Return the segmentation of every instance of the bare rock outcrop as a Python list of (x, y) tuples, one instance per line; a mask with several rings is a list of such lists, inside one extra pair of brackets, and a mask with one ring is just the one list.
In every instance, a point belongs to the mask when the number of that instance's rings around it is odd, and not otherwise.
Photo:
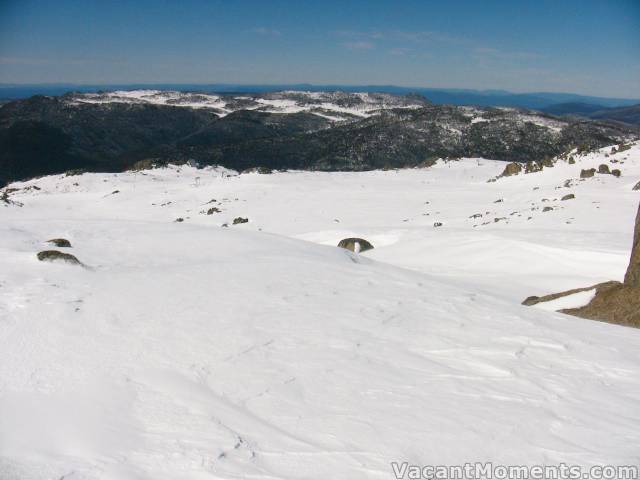
[(522, 165), (518, 163), (513, 162), (508, 164), (507, 164), (504, 170), (500, 176), (502, 177), (516, 175), (523, 171)]
[(640, 287), (640, 205), (636, 216), (634, 236), (630, 261), (624, 279), (624, 283), (631, 286)]
[(617, 324), (636, 327), (640, 327), (640, 287), (635, 286), (631, 286), (617, 282), (607, 282), (596, 288), (596, 293), (591, 302), (583, 307), (561, 310), (562, 313), (589, 319), (604, 321)]

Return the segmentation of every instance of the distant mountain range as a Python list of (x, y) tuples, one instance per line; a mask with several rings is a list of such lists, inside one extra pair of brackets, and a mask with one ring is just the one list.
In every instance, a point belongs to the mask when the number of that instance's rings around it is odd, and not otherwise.
[(557, 104), (588, 104), (602, 108), (622, 107), (640, 104), (640, 99), (596, 97), (566, 93), (550, 93), (546, 92), (530, 93), (516, 93), (500, 90), (447, 89), (435, 88), (403, 87), (388, 85), (369, 85), (365, 86), (293, 84), (268, 85), (260, 84), (249, 85), (229, 84), (128, 84), (94, 85), (58, 84), (28, 85), (0, 84), (0, 99), (11, 100), (27, 98), (34, 95), (62, 95), (69, 92), (93, 93), (102, 91), (150, 89), (208, 93), (264, 93), (291, 90), (300, 91), (323, 92), (339, 91), (348, 92), (376, 92), (403, 95), (414, 93), (425, 96), (432, 102), (438, 104), (515, 107), (540, 110), (551, 108)]
[(620, 107), (607, 108), (602, 105), (576, 102), (568, 102), (554, 105), (541, 109), (543, 112), (559, 116), (568, 115), (578, 116), (595, 119), (607, 119), (636, 125), (640, 124), (640, 104)]
[(417, 94), (399, 96), (387, 93), (292, 91), (260, 93), (208, 94), (193, 92), (139, 90), (95, 93), (77, 93), (60, 96), (38, 96), (10, 102), (0, 107), (0, 184), (14, 180), (78, 169), (92, 171), (118, 171), (157, 164), (195, 162), (201, 165), (220, 165), (238, 170), (257, 167), (266, 169), (363, 170), (429, 165), (439, 157), (481, 157), (509, 161), (540, 161), (576, 147), (586, 150), (621, 143), (639, 138), (640, 128), (615, 122), (555, 116), (523, 109), (442, 105), (435, 104)]

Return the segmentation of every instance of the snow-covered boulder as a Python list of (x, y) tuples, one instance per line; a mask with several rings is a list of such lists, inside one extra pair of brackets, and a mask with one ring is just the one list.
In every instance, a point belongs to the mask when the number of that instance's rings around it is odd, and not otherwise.
[(346, 249), (354, 252), (358, 249), (358, 253), (373, 249), (373, 245), (368, 241), (364, 239), (360, 238), (345, 238), (338, 243), (338, 247)]

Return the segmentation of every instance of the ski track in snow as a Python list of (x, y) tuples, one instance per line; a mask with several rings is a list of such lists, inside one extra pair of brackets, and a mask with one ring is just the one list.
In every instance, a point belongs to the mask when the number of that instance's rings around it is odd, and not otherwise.
[[(25, 205), (0, 207), (0, 479), (274, 479), (393, 479), (390, 461), (420, 464), (460, 464), (477, 461), (510, 464), (638, 464), (640, 460), (640, 331), (519, 305), (523, 298), (622, 278), (628, 259), (634, 217), (640, 194), (631, 188), (640, 178), (640, 146), (606, 157), (608, 150), (577, 157), (575, 166), (562, 162), (539, 173), (490, 180), (502, 171), (506, 163), (481, 159), (441, 162), (429, 169), (348, 173), (297, 172), (237, 175), (221, 168), (172, 167), (135, 173), (46, 177), (12, 185), (23, 189), (10, 196)], [(52, 247), (43, 241), (57, 236), (71, 240), (71, 252), (90, 268), (38, 262), (35, 253)], [(360, 235), (377, 247), (359, 256), (334, 247), (341, 238)], [(599, 175), (579, 182), (579, 171), (615, 160), (623, 176)], [(249, 217), (249, 224), (230, 225), (237, 216)], [(563, 301), (587, 302), (590, 292), (580, 297)], [(214, 205), (221, 213), (205, 214)], [(560, 201), (569, 192), (577, 198)]]

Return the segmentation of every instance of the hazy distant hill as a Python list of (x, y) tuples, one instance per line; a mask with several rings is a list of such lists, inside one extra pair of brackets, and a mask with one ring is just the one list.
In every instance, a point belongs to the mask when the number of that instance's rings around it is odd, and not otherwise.
[(598, 111), (590, 115), (591, 118), (600, 119), (608, 119), (634, 124), (640, 124), (640, 104), (627, 107), (614, 108)]
[(572, 115), (581, 116), (594, 119), (605, 119), (634, 124), (640, 124), (640, 104), (614, 108), (607, 108), (599, 104), (577, 103), (565, 103), (553, 105), (542, 109), (545, 113), (556, 115)]
[(552, 105), (541, 109), (543, 112), (559, 116), (566, 115), (579, 115), (586, 116), (605, 109), (605, 107), (601, 105), (578, 102), (568, 102), (566, 103), (561, 103)]

